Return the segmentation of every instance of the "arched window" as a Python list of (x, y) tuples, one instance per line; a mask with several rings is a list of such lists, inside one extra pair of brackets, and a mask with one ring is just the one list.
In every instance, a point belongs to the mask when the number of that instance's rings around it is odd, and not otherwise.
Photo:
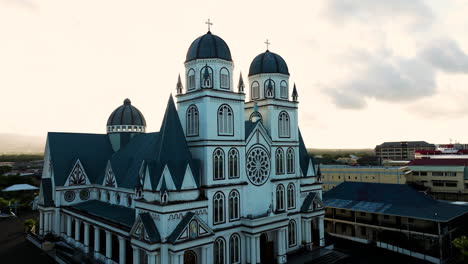
[(213, 154), (213, 174), (214, 180), (217, 180), (224, 179), (224, 153), (222, 149), (219, 148), (215, 150)]
[(281, 112), (280, 112), (278, 120), (278, 129), (279, 137), (290, 137), (290, 119), (288, 113), (284, 111), (283, 111)]
[(284, 99), (288, 99), (288, 89), (286, 81), (281, 81), (280, 88), (280, 97)]
[(234, 190), (232, 191), (231, 191), (228, 198), (229, 210), (229, 219), (230, 221), (239, 220), (240, 218), (239, 207), (240, 209), (240, 196), (238, 191)]
[(269, 79), (264, 82), (264, 92), (265, 98), (274, 98), (275, 96), (275, 82), (271, 79)]
[(294, 165), (295, 164), (294, 159), (295, 161), (294, 154), (294, 150), (292, 148), (288, 148), (286, 156), (287, 156), (286, 159), (287, 169), (287, 173), (290, 174), (295, 172)]
[(224, 211), (225, 204), (224, 201), (224, 195), (222, 192), (218, 192), (214, 194), (213, 199), (213, 216), (214, 224), (218, 224), (223, 223), (225, 222)]
[(287, 188), (287, 205), (288, 209), (292, 209), (295, 208), (295, 187), (293, 183), (290, 183)]
[(220, 88), (225, 89), (230, 89), (229, 72), (226, 68), (222, 68), (220, 71)]
[(284, 191), (285, 193), (284, 186), (281, 184), (279, 184), (276, 189), (276, 209), (277, 211), (281, 211), (284, 210)]
[(228, 135), (233, 136), (234, 126), (234, 120), (232, 108), (227, 105), (221, 105), (218, 110), (218, 135)]
[(278, 175), (284, 174), (284, 153), (282, 149), (280, 148), (279, 147), (276, 151), (275, 157), (275, 161), (276, 173)]
[(289, 247), (295, 246), (296, 244), (296, 222), (293, 220), (291, 220), (288, 225), (288, 243)]
[(110, 194), (108, 190), (106, 193), (106, 201), (109, 202), (110, 202)]
[(132, 199), (131, 195), (127, 195), (127, 206), (130, 207), (131, 207), (132, 203)]
[(255, 116), (256, 120), (254, 121), (260, 121), (264, 120), (262, 118), (262, 116), (260, 112), (252, 112), (249, 118), (250, 123), (251, 122), (254, 122), (253, 118), (254, 119)]
[(214, 264), (225, 264), (225, 243), (224, 239), (220, 237), (221, 238), (217, 238), (214, 243)]
[(213, 71), (210, 67), (206, 66), (201, 69), (200, 74), (201, 87), (204, 88), (212, 88), (213, 86)]
[(191, 69), (188, 71), (187, 78), (188, 83), (187, 84), (188, 90), (192, 90), (195, 89), (195, 71), (194, 69)]
[(230, 238), (229, 245), (230, 259), (230, 263), (232, 264), (236, 264), (240, 263), (240, 245), (241, 245), (240, 241), (240, 237), (239, 235), (235, 233)]
[(228, 156), (228, 177), (231, 178), (238, 178), (239, 176), (239, 154), (237, 150), (238, 149), (233, 148), (229, 151)]
[(120, 195), (118, 192), (116, 195), (116, 204), (120, 204)]
[(251, 88), (251, 97), (252, 101), (254, 99), (258, 99), (260, 98), (260, 94), (259, 83), (255, 81), (255, 82), (252, 83)]
[(187, 136), (198, 136), (199, 132), (199, 115), (197, 107), (195, 105), (191, 105), (187, 110), (186, 117), (186, 132)]

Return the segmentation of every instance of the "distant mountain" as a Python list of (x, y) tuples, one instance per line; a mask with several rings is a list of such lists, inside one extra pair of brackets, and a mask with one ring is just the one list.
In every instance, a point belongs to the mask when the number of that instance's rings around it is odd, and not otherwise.
[(0, 154), (34, 153), (43, 153), (45, 146), (45, 141), (46, 141), (44, 137), (36, 136), (31, 136), (16, 134), (0, 133)]

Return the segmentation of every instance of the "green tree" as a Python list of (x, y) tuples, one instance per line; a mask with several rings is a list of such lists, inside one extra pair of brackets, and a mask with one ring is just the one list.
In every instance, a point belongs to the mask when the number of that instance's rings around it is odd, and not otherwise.
[(452, 241), (453, 245), (459, 250), (461, 257), (465, 264), (468, 260), (468, 237), (466, 236), (462, 236), (458, 238), (457, 238)]

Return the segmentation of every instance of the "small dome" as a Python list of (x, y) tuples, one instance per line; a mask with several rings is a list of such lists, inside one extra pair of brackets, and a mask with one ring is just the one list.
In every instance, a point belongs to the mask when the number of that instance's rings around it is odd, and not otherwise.
[(135, 107), (131, 105), (131, 101), (127, 98), (122, 105), (113, 111), (109, 118), (107, 122), (107, 126), (116, 126), (129, 125), (142, 126), (146, 126), (146, 122), (144, 117), (140, 111)]
[(288, 67), (286, 63), (283, 58), (279, 55), (268, 50), (256, 56), (250, 65), (249, 72), (249, 76), (265, 73), (279, 73), (289, 75)]
[(221, 59), (229, 61), (232, 61), (230, 50), (228, 46), (224, 40), (208, 31), (205, 35), (199, 37), (193, 41), (188, 50), (186, 57), (186, 62), (198, 59), (215, 58)]

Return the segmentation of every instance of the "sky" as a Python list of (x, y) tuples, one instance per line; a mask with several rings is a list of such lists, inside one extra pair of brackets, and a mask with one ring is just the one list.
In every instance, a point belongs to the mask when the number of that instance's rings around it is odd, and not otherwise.
[(184, 72), (185, 55), (192, 41), (207, 31), (205, 21), (209, 18), (213, 23), (212, 32), (225, 40), (230, 48), (235, 66), (235, 85), (241, 71), (246, 79), (250, 63), (255, 56), (265, 51), (265, 39), (270, 41), (270, 51), (280, 54), (288, 64), (291, 84), (296, 83), (299, 96), (299, 124), (307, 146), (311, 148), (372, 148), (385, 141), (425, 140), (432, 143), (448, 143), (450, 139), (468, 144), (468, 89), (468, 1), (462, 0), (401, 0), (227, 1), (197, 1), (39, 0), (0, 0), (0, 124), (0, 132), (45, 137), (48, 131), (104, 133), (107, 118), (127, 97), (144, 115), (150, 132), (159, 130), (168, 98), (175, 90), (178, 74)]

